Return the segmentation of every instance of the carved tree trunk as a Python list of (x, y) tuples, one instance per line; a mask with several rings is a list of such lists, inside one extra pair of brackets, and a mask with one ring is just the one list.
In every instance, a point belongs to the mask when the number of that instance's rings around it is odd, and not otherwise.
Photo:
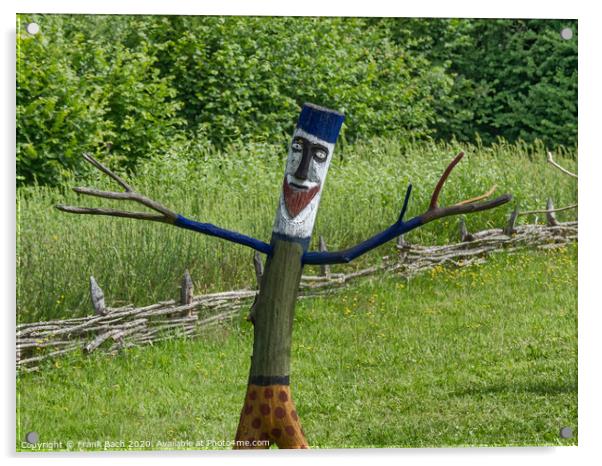
[[(275, 238), (272, 244), (274, 248), (273, 253), (267, 260), (255, 309), (254, 345), (248, 386), (236, 436), (237, 441), (246, 443), (239, 443), (237, 447), (250, 448), (267, 448), (272, 442), (281, 448), (307, 448), (307, 444), (292, 397), (289, 384), (291, 345), (295, 304), (301, 278), (303, 247), (298, 243)], [(255, 446), (253, 442), (258, 440), (270, 442)]]
[[(435, 187), (428, 209), (422, 214), (405, 222), (404, 218), (412, 186), (408, 186), (398, 220), (388, 228), (351, 248), (331, 253), (326, 251), (323, 243), (320, 252), (307, 252), (324, 184), (334, 148), (344, 117), (338, 112), (311, 104), (305, 104), (302, 109), (289, 150), (282, 191), (277, 211), (270, 245), (254, 238), (210, 224), (187, 219), (153, 200), (136, 192), (123, 180), (91, 156), (84, 155), (85, 159), (120, 185), (125, 192), (102, 191), (83, 187), (73, 188), (77, 193), (114, 200), (133, 201), (155, 211), (155, 213), (62, 205), (55, 206), (61, 211), (79, 214), (117, 216), (166, 223), (242, 244), (268, 255), (265, 273), (261, 274), (260, 261), (255, 262), (257, 278), (262, 275), (259, 294), (248, 318), (255, 326), (253, 354), (247, 392), (236, 435), (236, 448), (265, 448), (274, 443), (283, 448), (308, 448), (292, 398), (289, 383), (292, 330), (295, 304), (304, 263), (318, 265), (345, 263), (401, 235), (429, 222), (449, 216), (477, 212), (494, 208), (511, 200), (511, 196), (507, 194), (482, 202), (494, 192), (495, 185), (485, 194), (445, 207), (438, 206), (438, 198), (448, 176), (464, 154), (460, 152), (446, 168)], [(182, 288), (182, 301), (190, 301), (192, 293), (192, 281), (185, 277)], [(102, 292), (97, 286), (91, 293), (100, 303), (96, 308), (98, 313), (103, 313)], [(468, 232), (462, 231), (463, 240), (468, 238)], [(92, 345), (98, 345), (103, 342), (96, 339)]]
[(267, 448), (274, 443), (281, 448), (307, 448), (308, 444), (300, 424), (289, 386), (290, 364), (294, 311), (303, 268), (303, 255), (309, 244), (324, 182), (336, 140), (344, 117), (337, 112), (307, 103), (303, 108), (292, 140), (283, 183), (283, 189), (276, 215), (271, 242), (272, 251), (267, 259), (261, 282), (259, 294), (253, 308), (254, 338), (253, 352), (247, 391), (236, 435), (236, 448)]

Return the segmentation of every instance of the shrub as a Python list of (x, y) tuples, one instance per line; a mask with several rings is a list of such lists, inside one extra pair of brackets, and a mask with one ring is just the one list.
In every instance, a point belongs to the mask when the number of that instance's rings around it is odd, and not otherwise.
[[(500, 138), (511, 141), (542, 141), (550, 147), (577, 145), (577, 42), (560, 39), (559, 30), (566, 25), (576, 31), (576, 21), (546, 20), (480, 20), (446, 19), (165, 16), (19, 15), (17, 94), (17, 175), (19, 184), (56, 184), (80, 168), (80, 152), (89, 151), (131, 171), (141, 158), (167, 153), (169, 141), (191, 139), (224, 149), (234, 142), (287, 142), (301, 104), (309, 101), (341, 110), (347, 115), (339, 140), (339, 153), (344, 153), (345, 143), (378, 136), (408, 141), (432, 137), (492, 144)], [(41, 25), (41, 33), (31, 37), (21, 25), (33, 20)]]
[(363, 18), (167, 17), (160, 20), (153, 30), (153, 43), (164, 44), (157, 53), (163, 72), (175, 74), (174, 86), (183, 105), (181, 114), (189, 122), (189, 127), (220, 146), (241, 138), (268, 141), (290, 133), (294, 125), (297, 111), (306, 100), (345, 111), (344, 138), (349, 140), (376, 135), (395, 134), (404, 137), (421, 137), (429, 133), (429, 124), (435, 117), (432, 105), (433, 95), (440, 89), (449, 89), (452, 80), (422, 57), (408, 54), (403, 47), (389, 40), (382, 30), (373, 27)]
[[(447, 139), (454, 137), (463, 140), (475, 140), (475, 133), (485, 143), (490, 144), (500, 137), (510, 141), (523, 140), (530, 142), (540, 139), (550, 147), (577, 145), (577, 22), (570, 20), (503, 20), (433, 19), (429, 20), (401, 19), (387, 22), (391, 37), (407, 44), (412, 52), (424, 54), (429, 61), (444, 66), (454, 78), (454, 85), (450, 92), (450, 100), (436, 101), (438, 119), (435, 126), (438, 136)], [(565, 27), (570, 27), (575, 35), (569, 40), (561, 39), (560, 31)]]
[[(182, 123), (175, 113), (180, 104), (172, 99), (175, 95), (169, 76), (161, 76), (155, 65), (156, 58), (149, 54), (148, 49), (142, 42), (131, 48), (122, 38), (127, 27), (132, 26), (132, 20), (101, 16), (32, 15), (19, 17), (17, 61), (17, 179), (19, 183), (55, 184), (80, 167), (81, 152), (90, 151), (100, 156), (118, 158), (125, 166), (132, 167), (137, 159), (160, 151)], [(23, 24), (33, 20), (41, 26), (40, 34), (32, 36), (24, 32)]]

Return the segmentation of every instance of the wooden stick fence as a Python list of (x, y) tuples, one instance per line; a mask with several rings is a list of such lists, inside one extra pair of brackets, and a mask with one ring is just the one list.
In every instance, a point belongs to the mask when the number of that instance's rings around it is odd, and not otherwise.
[[(222, 323), (240, 317), (241, 310), (251, 308), (258, 290), (245, 289), (193, 296), (193, 282), (187, 270), (183, 277), (179, 302), (172, 300), (137, 308), (132, 305), (113, 308), (106, 306), (104, 293), (94, 278), (90, 278), (90, 291), (95, 314), (85, 317), (21, 324), (17, 326), (16, 345), (17, 369), (24, 371), (40, 370), (42, 362), (76, 351), (82, 351), (87, 354), (100, 350), (112, 354), (129, 347), (144, 345), (179, 337), (195, 337)], [(300, 298), (307, 298), (331, 292), (357, 278), (381, 272), (398, 273), (407, 279), (440, 265), (467, 266), (484, 262), (486, 256), (496, 251), (516, 251), (526, 248), (550, 249), (560, 247), (577, 240), (578, 222), (559, 223), (554, 216), (555, 210), (550, 199), (546, 209), (536, 213), (547, 213), (547, 225), (516, 225), (517, 216), (530, 212), (513, 211), (504, 228), (469, 233), (463, 220), (460, 221), (460, 242), (441, 246), (422, 246), (407, 243), (401, 236), (397, 242), (398, 255), (384, 257), (378, 265), (347, 273), (332, 273), (328, 267), (322, 267), (318, 276), (302, 276)], [(262, 260), (256, 256), (253, 260), (258, 288), (263, 270)], [(320, 250), (326, 250), (325, 240), (320, 237)]]
[(461, 236), (468, 239), (452, 244), (437, 246), (424, 246), (405, 243), (396, 245), (401, 254), (397, 257), (385, 256), (380, 264), (346, 274), (340, 274), (332, 273), (327, 276), (304, 276), (301, 285), (301, 290), (307, 289), (314, 290), (320, 288), (333, 288), (343, 285), (356, 278), (373, 274), (379, 272), (396, 272), (407, 279), (441, 265), (461, 267), (483, 263), (487, 255), (497, 251), (515, 252), (526, 248), (545, 249), (551, 249), (564, 246), (573, 241), (577, 241), (578, 227), (578, 222), (568, 222), (553, 226), (545, 225), (526, 225), (513, 228), (513, 232), (510, 236), (505, 233), (504, 229), (492, 229), (466, 235), (465, 230), (461, 229)]

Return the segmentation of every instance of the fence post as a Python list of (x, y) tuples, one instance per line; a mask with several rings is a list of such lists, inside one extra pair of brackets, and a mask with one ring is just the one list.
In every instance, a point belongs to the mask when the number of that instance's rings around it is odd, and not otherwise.
[(93, 276), (90, 276), (90, 291), (92, 303), (94, 310), (96, 315), (107, 315), (107, 310), (105, 305), (104, 294), (102, 290), (97, 283)]
[(550, 226), (558, 226), (558, 222), (555, 215), (553, 202), (551, 197), (547, 199), (546, 212), (547, 225)]
[[(264, 267), (261, 255), (258, 251), (255, 251), (253, 258), (253, 262), (255, 273), (257, 286), (257, 290), (259, 290), (261, 285), (261, 281), (263, 276), (264, 271)], [(252, 305), (246, 320), (249, 321), (254, 325), (255, 323), (255, 316), (257, 301), (259, 293), (257, 293), (254, 298)]]
[[(328, 265), (321, 265), (320, 270), (320, 275), (323, 276), (329, 276), (330, 274), (330, 266)], [(322, 235), (320, 235), (319, 238), (319, 248), (320, 252), (324, 252), (327, 251), (327, 247), (324, 239)]]
[(515, 226), (519, 211), (518, 212), (518, 207), (517, 205), (509, 217), (508, 221), (503, 230), (503, 233), (508, 236), (512, 236), (516, 231)]
[(460, 235), (461, 242), (469, 242), (474, 240), (474, 236), (468, 232), (468, 231), (465, 224), (465, 219), (461, 218), (459, 223), (459, 227)]
[(260, 253), (256, 250), (253, 257), (253, 263), (255, 271), (256, 281), (257, 285), (257, 289), (261, 288), (260, 287), (261, 281), (263, 274), (264, 268), (262, 259)]
[[(184, 275), (182, 279), (180, 291), (180, 304), (184, 305), (192, 303), (193, 295), (193, 289), (194, 289), (192, 280), (189, 272), (186, 268)], [(192, 314), (192, 308), (188, 310), (187, 315), (189, 318)]]

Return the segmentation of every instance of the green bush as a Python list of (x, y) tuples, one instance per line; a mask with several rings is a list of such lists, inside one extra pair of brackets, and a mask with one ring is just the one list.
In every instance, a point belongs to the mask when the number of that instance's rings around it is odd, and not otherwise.
[(166, 45), (157, 52), (164, 73), (173, 73), (176, 77), (174, 84), (183, 105), (181, 112), (191, 128), (220, 146), (241, 138), (251, 138), (258, 141), (270, 141), (292, 131), (299, 107), (308, 100), (343, 111), (347, 116), (343, 135), (348, 139), (387, 134), (417, 137), (428, 135), (431, 121), (435, 118), (432, 101), (438, 89), (449, 89), (452, 81), (439, 69), (420, 56), (407, 54), (403, 47), (390, 41), (381, 29), (370, 27), (366, 20), (354, 18), (179, 17), (168, 17), (155, 24), (153, 43)]
[[(133, 26), (132, 20), (116, 17), (86, 16), (33, 15), (19, 17), (17, 60), (17, 177), (18, 183), (56, 184), (80, 167), (82, 151), (90, 151), (100, 156), (120, 159), (128, 167), (132, 167), (137, 158), (160, 152), (182, 123), (175, 114), (179, 106), (169, 77), (161, 76), (155, 65), (156, 58), (149, 54), (147, 46), (142, 42), (130, 48), (123, 38), (128, 27)], [(40, 25), (40, 33), (33, 36), (24, 32), (24, 24), (32, 20)]]
[[(530, 142), (540, 139), (550, 147), (577, 145), (577, 20), (501, 20), (441, 19), (422, 20), (412, 19), (384, 20), (389, 36), (399, 43), (404, 43), (412, 53), (422, 54), (433, 63), (445, 67), (449, 75), (454, 77), (454, 85), (450, 92), (451, 104), (449, 100), (436, 101), (438, 120), (434, 126), (439, 137), (475, 141), (475, 133), (483, 142), (490, 144), (500, 137), (510, 141), (523, 140)], [(562, 39), (559, 31), (568, 26), (573, 30), (573, 38), (569, 40)]]
[[(18, 113), (18, 151), (19, 181), (26, 182), (55, 183), (78, 165), (77, 156), (85, 150), (120, 158), (129, 167), (134, 167), (137, 158), (161, 151), (165, 142), (183, 120), (189, 132), (220, 147), (242, 139), (261, 142), (280, 140), (292, 130), (300, 106), (307, 100), (342, 110), (348, 116), (341, 141), (386, 134), (407, 139), (425, 137), (434, 118), (433, 97), (451, 87), (451, 80), (440, 67), (433, 67), (421, 56), (407, 54), (402, 47), (389, 40), (381, 29), (370, 27), (366, 20), (353, 18), (156, 17), (127, 17), (42, 15), (30, 18), (40, 23), (42, 32), (34, 37), (19, 32)], [(30, 17), (21, 17), (21, 23), (29, 21)]]
[[(561, 40), (559, 32), (565, 25), (576, 31), (576, 21), (544, 20), (478, 20), (452, 19), (263, 17), (23, 15), (18, 17), (17, 133), (17, 172), (19, 184), (57, 184), (81, 168), (79, 155), (86, 150), (120, 167), (134, 170), (140, 158), (167, 153), (169, 141), (192, 138), (223, 149), (235, 142), (281, 143), (287, 141), (302, 103), (309, 101), (342, 110), (347, 116), (339, 141), (339, 151), (349, 142), (376, 137), (396, 138), (404, 142), (432, 137), (492, 144), (501, 137), (509, 141), (542, 141), (550, 147), (577, 145), (577, 40)], [(33, 37), (25, 32), (23, 24), (33, 20), (41, 25), (41, 32)]]

